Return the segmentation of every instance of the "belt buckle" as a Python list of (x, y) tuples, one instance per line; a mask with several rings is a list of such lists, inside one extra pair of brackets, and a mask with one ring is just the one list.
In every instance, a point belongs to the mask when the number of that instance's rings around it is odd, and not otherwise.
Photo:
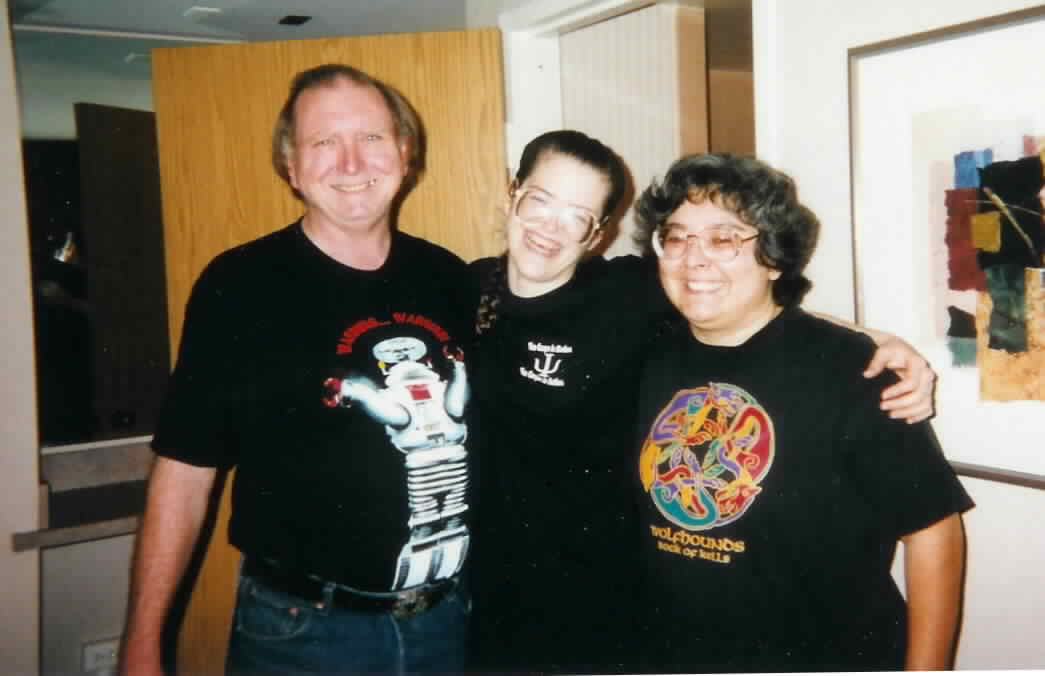
[(399, 596), (394, 604), (391, 612), (392, 616), (398, 619), (405, 619), (421, 613), (428, 609), (429, 603), (429, 597), (423, 590), (416, 589), (400, 592)]

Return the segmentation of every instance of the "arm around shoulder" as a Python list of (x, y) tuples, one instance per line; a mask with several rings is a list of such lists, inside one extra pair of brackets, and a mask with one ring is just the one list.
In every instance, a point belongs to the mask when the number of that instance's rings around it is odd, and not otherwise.
[(965, 539), (961, 516), (956, 512), (927, 527), (903, 537), (908, 616), (908, 643), (905, 664), (906, 670), (944, 670), (951, 669), (960, 613), (964, 575)]
[(890, 417), (914, 423), (929, 419), (934, 413), (934, 392), (936, 375), (928, 361), (908, 343), (897, 336), (881, 331), (861, 326), (827, 314), (811, 312), (814, 316), (851, 330), (863, 333), (872, 339), (877, 348), (863, 375), (868, 378), (873, 378), (885, 370), (893, 371), (901, 380), (883, 390), (881, 407)]
[(145, 512), (137, 535), (133, 565), (127, 624), (120, 656), (120, 673), (133, 675), (162, 673), (160, 649), (163, 626), (175, 592), (196, 544), (207, 509), (217, 470), (212, 467), (199, 467), (161, 456), (156, 459), (150, 476)]

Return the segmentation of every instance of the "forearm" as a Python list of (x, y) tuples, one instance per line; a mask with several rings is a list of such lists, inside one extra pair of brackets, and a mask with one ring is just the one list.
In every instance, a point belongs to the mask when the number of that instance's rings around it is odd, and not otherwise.
[(121, 669), (124, 674), (157, 673), (160, 667), (160, 640), (164, 623), (178, 585), (185, 571), (197, 540), (206, 514), (210, 492), (216, 475), (216, 469), (195, 467), (159, 456), (154, 466), (150, 478), (145, 512), (138, 532), (133, 563), (127, 622), (121, 656)]
[(954, 514), (903, 539), (905, 547), (905, 570), (908, 616), (908, 645), (905, 663), (906, 670), (950, 670), (960, 611), (965, 545), (964, 535), (960, 515)]

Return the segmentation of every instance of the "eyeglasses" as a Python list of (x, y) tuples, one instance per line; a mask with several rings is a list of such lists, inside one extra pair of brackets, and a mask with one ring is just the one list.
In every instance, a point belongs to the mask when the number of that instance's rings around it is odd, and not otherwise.
[(518, 194), (514, 207), (514, 213), (521, 221), (531, 224), (542, 224), (554, 218), (567, 234), (577, 242), (584, 242), (597, 230), (601, 223), (592, 212), (584, 208), (562, 203), (541, 190), (527, 189)]
[(661, 226), (656, 231), (653, 238), (653, 248), (658, 257), (670, 260), (680, 259), (687, 253), (691, 240), (697, 240), (704, 256), (716, 262), (730, 262), (737, 257), (743, 244), (758, 237), (760, 232), (744, 238), (735, 230), (728, 228), (712, 228), (695, 233), (688, 232), (683, 228), (675, 226)]

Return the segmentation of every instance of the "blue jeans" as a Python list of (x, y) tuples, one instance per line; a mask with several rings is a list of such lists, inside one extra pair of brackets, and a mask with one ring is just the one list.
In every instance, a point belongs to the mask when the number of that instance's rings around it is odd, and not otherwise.
[(388, 614), (369, 614), (340, 609), (326, 602), (320, 609), (315, 604), (270, 588), (243, 574), (240, 579), (236, 608), (226, 667), (226, 674), (295, 673), (343, 674), (375, 673), (388, 674), (433, 673), (461, 673), (465, 662), (467, 623), (470, 605), (466, 591), (459, 586), (433, 607), (416, 616), (400, 619)]

